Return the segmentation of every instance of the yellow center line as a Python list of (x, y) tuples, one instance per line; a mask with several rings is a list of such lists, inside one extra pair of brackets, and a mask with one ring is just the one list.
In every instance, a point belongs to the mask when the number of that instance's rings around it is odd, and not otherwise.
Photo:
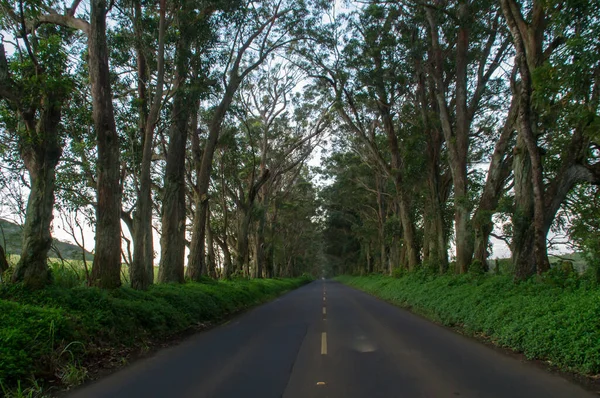
[(327, 337), (326, 332), (322, 332), (321, 347), (321, 355), (327, 355)]

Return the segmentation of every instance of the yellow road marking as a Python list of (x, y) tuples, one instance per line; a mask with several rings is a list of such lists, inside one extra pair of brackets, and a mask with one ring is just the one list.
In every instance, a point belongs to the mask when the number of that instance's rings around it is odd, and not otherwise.
[(327, 355), (327, 337), (326, 332), (322, 332), (321, 347), (321, 355)]
[(326, 307), (323, 307), (323, 315), (326, 315)]
[(324, 385), (327, 383), (320, 381), (322, 382), (317, 382), (317, 385)]

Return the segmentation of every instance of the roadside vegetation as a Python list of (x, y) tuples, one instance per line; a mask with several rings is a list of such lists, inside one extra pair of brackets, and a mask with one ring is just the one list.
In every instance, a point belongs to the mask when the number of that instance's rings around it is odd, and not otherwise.
[(0, 383), (5, 393), (14, 395), (18, 389), (39, 393), (52, 387), (67, 388), (81, 383), (89, 377), (87, 373), (126, 364), (131, 354), (143, 353), (158, 343), (163, 343), (185, 332), (204, 328), (240, 311), (259, 304), (310, 281), (308, 277), (284, 279), (266, 279), (217, 281), (206, 278), (197, 283), (155, 285), (145, 291), (138, 291), (128, 287), (110, 290), (82, 286), (71, 287), (71, 282), (77, 279), (70, 270), (52, 269), (56, 282), (42, 290), (31, 290), (20, 284), (0, 284)]
[(514, 283), (512, 275), (479, 275), (471, 273), (460, 275), (436, 275), (424, 270), (405, 274), (399, 273), (394, 277), (380, 275), (358, 276), (338, 276), (337, 280), (445, 325), (503, 347), (522, 353), (529, 359), (539, 359), (563, 370), (594, 376), (600, 373), (600, 288), (590, 273), (580, 276), (567, 269), (556, 266), (539, 278), (533, 278), (521, 283)]
[[(464, 295), (446, 315), (462, 314), (458, 323), (482, 316), (474, 305), (493, 293), (497, 282), (518, 300), (565, 302), (565, 307), (590, 299), (569, 265), (553, 268), (548, 254), (565, 247), (582, 254), (592, 279), (600, 283), (600, 22), (600, 0), (362, 1), (235, 0), (75, 1), (38, 0), (34, 2), (1, 1), (0, 14), (0, 212), (19, 226), (7, 225), (0, 242), (0, 266), (3, 314), (1, 349), (24, 347), (0, 358), (12, 382), (31, 373), (53, 374), (68, 357), (77, 370), (88, 354), (109, 341), (118, 345), (126, 322), (141, 335), (161, 336), (184, 329), (201, 316), (219, 316), (235, 306), (219, 293), (271, 286), (275, 293), (282, 282), (240, 281), (236, 279), (296, 278), (303, 274), (405, 274), (408, 286), (457, 283)], [(575, 351), (544, 345), (564, 337), (550, 336), (541, 346), (523, 342), (523, 329), (493, 331), (504, 323), (481, 328), (535, 357), (561, 351), (552, 361), (587, 372), (597, 371), (594, 360), (573, 359)], [(469, 279), (494, 269), (494, 249), (501, 241), (511, 254), (499, 277)], [(68, 255), (82, 264), (65, 260), (67, 251), (52, 238), (59, 227), (75, 245)], [(535, 333), (572, 333), (571, 325), (557, 323)], [(441, 286), (421, 302), (446, 304)], [(536, 285), (554, 271), (561, 286)], [(440, 279), (418, 279), (414, 271), (440, 275)], [(321, 150), (321, 168), (311, 167), (311, 161)]]

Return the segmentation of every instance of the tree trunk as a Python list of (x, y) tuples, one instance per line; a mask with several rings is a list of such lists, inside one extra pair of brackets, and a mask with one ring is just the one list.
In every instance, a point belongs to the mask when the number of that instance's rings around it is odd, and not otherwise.
[(120, 222), (121, 208), (120, 161), (119, 141), (116, 129), (112, 99), (106, 32), (106, 24), (107, 4), (106, 0), (91, 0), (90, 9), (90, 29), (88, 41), (89, 61), (88, 65), (90, 76), (94, 125), (97, 138), (98, 157), (97, 162), (97, 191), (95, 252), (91, 276), (91, 284), (103, 288), (115, 288), (121, 285), (120, 273), (121, 269), (121, 226)]
[(217, 237), (218, 236), (213, 235), (214, 241), (218, 244), (221, 249), (223, 256), (223, 262), (222, 279), (230, 279), (232, 271), (232, 265), (231, 254), (227, 243), (226, 238), (222, 240)]
[[(53, 213), (55, 186), (55, 170), (62, 153), (62, 144), (58, 132), (63, 102), (68, 95), (68, 90), (56, 90), (44, 93), (40, 99), (30, 98), (27, 93), (23, 93), (20, 85), (13, 83), (3, 44), (0, 42), (0, 100), (6, 100), (11, 110), (18, 114), (26, 130), (18, 133), (18, 145), (21, 157), (30, 176), (30, 192), (27, 204), (25, 224), (22, 239), (22, 254), (11, 279), (16, 282), (23, 282), (28, 286), (35, 289), (44, 287), (49, 281), (49, 272), (47, 262), (47, 255), (52, 243), (51, 231), (50, 230)], [(8, 266), (3, 249), (0, 255), (0, 274), (6, 270)], [(37, 64), (34, 73), (45, 74), (44, 69)]]
[(162, 211), (161, 259), (159, 269), (159, 283), (184, 283), (184, 269), (186, 218), (185, 191), (186, 193), (185, 171), (186, 147), (190, 109), (188, 94), (188, 62), (190, 50), (187, 35), (182, 35), (177, 43), (175, 80), (177, 85), (177, 89), (174, 96), (172, 112), (174, 120), (169, 133), (169, 141), (164, 179)]
[(512, 218), (513, 230), (512, 245), (511, 249), (512, 253), (512, 260), (516, 279), (521, 280), (527, 278), (535, 273), (535, 263), (532, 256), (533, 250), (532, 230), (533, 210), (533, 201), (530, 158), (520, 135), (517, 139), (517, 144), (515, 148), (513, 165), (514, 175), (515, 205)]
[(428, 99), (426, 83), (426, 75), (422, 66), (423, 61), (421, 56), (415, 59), (415, 66), (418, 82), (416, 104), (420, 111), (426, 133), (427, 153), (426, 159), (427, 163), (427, 182), (426, 213), (426, 223), (430, 231), (426, 236), (427, 240), (424, 245), (429, 247), (429, 264), (433, 267), (437, 264), (440, 274), (446, 273), (448, 266), (448, 254), (443, 212), (445, 200), (440, 190), (441, 182), (440, 168), (443, 134), (437, 129), (433, 127), (430, 118), (430, 109), (435, 109), (436, 98), (434, 94)]
[(41, 143), (23, 144), (21, 154), (30, 177), (30, 190), (22, 239), (22, 253), (12, 277), (13, 282), (23, 282), (31, 288), (41, 288), (49, 282), (49, 274), (47, 262), (48, 252), (52, 244), (51, 227), (53, 216), (55, 185), (55, 170), (62, 152), (62, 147), (57, 131), (61, 116), (60, 107), (52, 107), (43, 110), (37, 125), (35, 135), (41, 139)]
[[(530, 72), (521, 70), (521, 77), (522, 77), (519, 113), (518, 117), (519, 125), (519, 134), (522, 136), (530, 158), (534, 205), (534, 218), (533, 222), (534, 232), (534, 256), (537, 273), (540, 274), (546, 271), (550, 268), (547, 253), (545, 226), (544, 189), (541, 155), (537, 143), (537, 139), (534, 133), (534, 123), (531, 113), (531, 98), (532, 92), (530, 76), (524, 77)], [(522, 60), (520, 68), (525, 67), (526, 63)], [(525, 58), (524, 54), (519, 58)]]
[[(143, 151), (142, 156), (139, 191), (137, 201), (137, 208), (135, 213), (134, 246), (133, 260), (131, 266), (131, 284), (134, 289), (145, 289), (154, 282), (154, 255), (152, 221), (151, 170), (154, 129), (158, 120), (162, 99), (164, 72), (164, 41), (166, 27), (165, 22), (165, 0), (161, 0), (160, 5), (159, 37), (157, 81), (156, 90), (148, 117), (144, 119), (144, 111), (140, 115), (144, 126), (142, 141)], [(145, 88), (146, 70), (138, 69), (139, 83), (143, 88), (139, 90), (142, 102), (146, 100)], [(139, 27), (141, 15), (141, 6), (138, 0), (136, 7), (136, 23)], [(138, 59), (141, 65), (145, 65), (145, 58), (141, 49), (138, 49)]]
[[(534, 2), (532, 9), (532, 21), (528, 25), (523, 19), (520, 6), (513, 0), (501, 0), (501, 6), (515, 46), (516, 54), (515, 60), (520, 72), (521, 80), (518, 91), (519, 101), (519, 106), (517, 118), (519, 138), (521, 143), (521, 148), (526, 148), (529, 158), (529, 171), (533, 200), (533, 233), (519, 238), (528, 240), (533, 235), (533, 261), (531, 265), (527, 266), (522, 259), (513, 255), (516, 277), (522, 279), (533, 270), (541, 274), (550, 268), (547, 253), (545, 227), (545, 198), (545, 191), (540, 150), (537, 146), (537, 112), (532, 106), (533, 85), (531, 73), (543, 62), (543, 45), (546, 20), (543, 2)], [(522, 246), (529, 246), (529, 242), (524, 242)], [(520, 224), (526, 220), (519, 220)], [(520, 242), (514, 243), (521, 246)], [(520, 266), (525, 269), (519, 270)], [(516, 232), (513, 239), (517, 237)]]
[(419, 265), (419, 251), (417, 243), (414, 223), (405, 194), (400, 191), (398, 201), (399, 199), (399, 207), (402, 226), (402, 236), (404, 244), (402, 245), (406, 247), (406, 265), (409, 270), (413, 270)]
[(248, 278), (249, 276), (249, 271), (248, 267), (249, 259), (248, 241), (249, 235), (249, 229), (251, 221), (251, 210), (245, 206), (240, 209), (242, 214), (239, 223), (237, 243), (237, 252), (236, 256), (235, 269), (238, 270), (245, 271)]
[(455, 213), (456, 257), (458, 273), (466, 273), (473, 257), (473, 237), (470, 222), (470, 207), (468, 195), (467, 160), (469, 148), (469, 137), (470, 121), (468, 116), (467, 91), (468, 48), (469, 42), (468, 16), (469, 12), (467, 3), (463, 1), (459, 5), (459, 17), (460, 27), (458, 32), (456, 52), (456, 125), (454, 150), (456, 154), (452, 159), (451, 165), (454, 185)]
[[(257, 225), (256, 240), (256, 265), (258, 278), (262, 278), (265, 267), (266, 258), (265, 253), (265, 227), (267, 214), (269, 203), (269, 186), (265, 184), (260, 188), (259, 203), (259, 217)], [(265, 127), (263, 127), (263, 136), (261, 148), (261, 156), (260, 171), (261, 175), (265, 175), (267, 172), (267, 166), (266, 166), (268, 150), (268, 120), (263, 120)]]
[(373, 271), (372, 267), (371, 254), (371, 249), (370, 251), (371, 246), (370, 242), (367, 242), (365, 246), (366, 266), (366, 270), (367, 274), (371, 274)]
[(218, 278), (217, 277), (216, 266), (216, 260), (214, 248), (214, 242), (213, 233), (212, 229), (210, 225), (210, 209), (208, 209), (206, 230), (207, 232), (207, 272), (210, 277), (214, 279)]
[(518, 107), (518, 98), (513, 96), (509, 112), (502, 131), (494, 149), (488, 170), (486, 182), (483, 192), (480, 198), (478, 206), (472, 219), (473, 228), (475, 233), (475, 245), (474, 258), (480, 262), (487, 270), (488, 251), (489, 239), (494, 227), (492, 217), (500, 199), (505, 182), (509, 175), (512, 164), (512, 156), (507, 155), (507, 149), (513, 136), (516, 114)]
[(261, 279), (263, 271), (267, 271), (267, 278), (268, 276), (268, 271), (266, 265), (266, 251), (265, 232), (266, 216), (268, 205), (268, 199), (266, 191), (262, 196), (260, 205), (262, 211), (261, 211), (257, 225), (256, 238), (256, 259), (257, 273)]
[(377, 176), (375, 179), (376, 188), (377, 192), (377, 198), (378, 228), (378, 236), (380, 247), (380, 259), (379, 266), (381, 273), (385, 269), (386, 257), (386, 252), (387, 252), (385, 239), (386, 239), (385, 233), (386, 215), (385, 201), (383, 195), (383, 182), (381, 177)]
[[(391, 169), (393, 170), (395, 186), (399, 204), (399, 211), (401, 220), (403, 236), (403, 241), (407, 251), (407, 264), (409, 269), (414, 269), (419, 263), (419, 252), (418, 245), (416, 240), (415, 227), (409, 204), (403, 184), (403, 168), (398, 139), (395, 129), (390, 105), (386, 91), (382, 73), (378, 73), (378, 78), (376, 88), (378, 99), (377, 104), (379, 112), (382, 118), (389, 148), (391, 155)], [(381, 70), (381, 54), (379, 53), (374, 56), (374, 62), (377, 70)]]
[(428, 133), (427, 137), (428, 155), (427, 160), (428, 164), (427, 187), (427, 209), (429, 214), (427, 214), (429, 228), (428, 241), (424, 244), (429, 244), (429, 263), (433, 266), (437, 265), (440, 273), (444, 273), (448, 268), (447, 244), (444, 225), (443, 204), (439, 189), (440, 181), (439, 163), (440, 159), (439, 155), (441, 148), (441, 140), (438, 131), (433, 130)]
[(0, 283), (2, 280), (2, 275), (7, 269), (8, 271), (9, 266), (5, 252), (1, 244), (0, 247)]
[(205, 262), (204, 258), (207, 209), (209, 197), (208, 190), (211, 176), (213, 160), (221, 129), (222, 123), (241, 81), (240, 76), (232, 76), (221, 101), (218, 106), (209, 124), (209, 132), (202, 156), (199, 175), (197, 177), (198, 192), (196, 202), (196, 210), (193, 221), (188, 270), (188, 277), (193, 280), (200, 278), (205, 267)]

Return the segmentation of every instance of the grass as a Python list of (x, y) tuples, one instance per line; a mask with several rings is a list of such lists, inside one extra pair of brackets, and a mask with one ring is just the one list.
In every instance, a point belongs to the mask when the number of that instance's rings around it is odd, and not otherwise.
[(483, 337), (495, 344), (524, 354), (528, 359), (539, 359), (564, 370), (590, 376), (600, 374), (600, 288), (585, 276), (561, 275), (556, 271), (543, 277), (515, 284), (510, 276), (470, 275), (455, 276), (451, 275), (435, 276), (422, 272), (407, 274), (397, 278), (376, 275), (368, 276), (341, 276), (336, 278), (341, 282), (367, 292), (392, 303), (412, 310), (446, 326), (457, 327), (468, 334)]
[(147, 291), (142, 292), (126, 287), (108, 291), (80, 286), (68, 288), (58, 283), (39, 291), (30, 291), (20, 285), (10, 284), (0, 286), (0, 387), (14, 392), (26, 385), (30, 388), (49, 381), (66, 386), (79, 384), (86, 379), (88, 364), (100, 361), (127, 362), (123, 353), (146, 349), (154, 342), (165, 341), (200, 324), (217, 322), (227, 316), (265, 301), (308, 282), (309, 278), (302, 277), (293, 279), (278, 279), (217, 281), (209, 280), (199, 283), (154, 285)]

